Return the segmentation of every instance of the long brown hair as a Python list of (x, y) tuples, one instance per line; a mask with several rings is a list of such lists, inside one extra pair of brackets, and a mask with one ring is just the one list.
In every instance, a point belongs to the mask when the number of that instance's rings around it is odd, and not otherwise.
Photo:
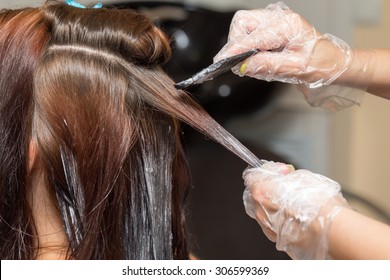
[[(170, 58), (169, 39), (145, 17), (131, 10), (93, 9), (78, 9), (53, 1), (49, 1), (42, 9), (50, 29), (50, 41), (34, 75), (34, 95), (31, 137), (36, 144), (39, 164), (42, 169), (46, 187), (52, 193), (57, 205), (69, 243), (68, 259), (188, 259), (184, 222), (183, 204), (190, 182), (188, 169), (180, 138), (180, 127), (178, 120), (184, 121), (222, 144), (252, 165), (258, 165), (258, 159), (214, 121), (186, 92), (176, 90), (173, 82), (160, 67)], [(8, 258), (33, 258), (32, 250), (19, 257), (2, 254)], [(26, 232), (33, 236), (35, 231), (29, 228)], [(27, 178), (22, 173), (20, 178)], [(28, 239), (31, 248), (32, 241)]]
[(31, 128), (31, 113), (33, 78), (33, 72), (37, 65), (48, 41), (48, 25), (39, 10), (27, 8), (19, 10), (0, 10), (0, 17), (0, 153), (0, 195), (1, 199), (0, 208), (0, 253), (1, 259), (24, 259), (29, 258), (34, 250), (32, 246), (33, 227), (31, 212), (27, 202), (26, 189), (28, 148)]

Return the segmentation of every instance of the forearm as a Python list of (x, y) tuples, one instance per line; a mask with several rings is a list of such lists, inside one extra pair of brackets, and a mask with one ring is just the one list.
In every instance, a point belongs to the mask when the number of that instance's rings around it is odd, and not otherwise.
[(384, 224), (367, 217), (349, 209), (343, 209), (336, 217), (331, 226), (329, 234), (329, 253), (333, 259), (390, 259), (390, 226)]
[(352, 61), (346, 72), (341, 75), (340, 78), (336, 80), (336, 83), (363, 89), (372, 94), (388, 99), (390, 99), (390, 73), (389, 69), (390, 65), (390, 50), (386, 49), (353, 49)]
[(386, 99), (390, 99), (390, 49), (375, 49), (376, 65), (375, 70), (373, 75), (371, 83), (370, 83), (367, 91), (375, 95), (386, 98)]

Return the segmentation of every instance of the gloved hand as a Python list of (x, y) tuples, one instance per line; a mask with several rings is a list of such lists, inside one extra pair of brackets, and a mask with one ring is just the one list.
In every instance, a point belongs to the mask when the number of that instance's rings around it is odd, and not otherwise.
[[(291, 10), (282, 2), (270, 5), (265, 9), (247, 11), (243, 10), (237, 12), (232, 21), (227, 44), (222, 49), (214, 58), (214, 62), (233, 55), (255, 48), (262, 51), (231, 70), (236, 74), (268, 81), (277, 81), (299, 85), (298, 89), (302, 92), (305, 98), (310, 105), (336, 110), (359, 103), (364, 95), (345, 92), (345, 88), (338, 87), (330, 89), (325, 87), (332, 83), (348, 70), (352, 62), (355, 58), (348, 44), (333, 35), (320, 33), (302, 17)], [(365, 65), (373, 62), (358, 59), (359, 63), (363, 63), (355, 73), (352, 82), (357, 80), (356, 87), (366, 90), (369, 81), (362, 81), (363, 74), (358, 71), (373, 71), (372, 65)], [(366, 79), (370, 80), (372, 74), (368, 74)], [(351, 81), (346, 81), (350, 87)]]
[(313, 173), (307, 170), (294, 170), (293, 166), (280, 163), (268, 162), (260, 168), (253, 168), (245, 170), (243, 174), (246, 188), (243, 195), (244, 205), (248, 215), (257, 220), (266, 236), (275, 243), (277, 249), (288, 253), (292, 259), (329, 259), (328, 250), (328, 239), (329, 229), (335, 216), (344, 208), (350, 208), (340, 191), (340, 185), (336, 182), (321, 175)]

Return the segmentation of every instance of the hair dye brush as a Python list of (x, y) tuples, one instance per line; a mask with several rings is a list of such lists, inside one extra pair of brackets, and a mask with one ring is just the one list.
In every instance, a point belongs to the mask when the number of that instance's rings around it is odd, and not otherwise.
[(194, 75), (190, 78), (175, 84), (176, 89), (185, 89), (191, 86), (196, 84), (200, 84), (206, 81), (211, 80), (216, 77), (228, 71), (235, 66), (249, 57), (259, 52), (259, 49), (252, 49), (252, 50), (236, 55), (223, 59), (205, 68), (199, 72)]

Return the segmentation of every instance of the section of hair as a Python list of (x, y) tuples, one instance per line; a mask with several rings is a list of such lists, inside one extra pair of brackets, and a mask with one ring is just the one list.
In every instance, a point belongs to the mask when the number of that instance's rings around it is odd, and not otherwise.
[[(69, 258), (82, 259), (188, 259), (184, 226), (183, 201), (189, 185), (188, 169), (179, 138), (179, 125), (173, 117), (151, 106), (144, 97), (139, 82), (154, 83), (148, 76), (135, 76), (128, 67), (152, 69), (159, 63), (163, 63), (170, 54), (168, 41), (159, 30), (143, 17), (130, 10), (99, 10), (77, 9), (61, 5), (48, 5), (45, 10), (52, 25), (52, 39), (35, 77), (35, 110), (33, 124), (33, 136), (38, 146), (39, 160), (45, 171), (46, 183), (54, 192), (68, 237), (70, 247)], [(137, 32), (140, 24), (144, 27), (142, 33)], [(95, 31), (103, 26), (105, 31)]]
[(53, 43), (60, 45), (81, 45), (108, 51), (134, 63), (146, 65), (155, 65), (164, 63), (171, 57), (171, 48), (165, 34), (148, 19), (144, 16), (133, 11), (128, 10), (106, 9), (84, 9), (74, 8), (58, 1), (47, 1), (45, 10), (46, 16), (53, 28)]
[(45, 48), (48, 38), (48, 27), (38, 9), (25, 9), (21, 10), (0, 10), (0, 91), (1, 95), (0, 102), (0, 195), (1, 199), (0, 208), (0, 259), (28, 259), (34, 256), (34, 227), (31, 216), (31, 211), (28, 206), (27, 189), (26, 185), (28, 149), (31, 120), (31, 110), (33, 79), (33, 72)]

